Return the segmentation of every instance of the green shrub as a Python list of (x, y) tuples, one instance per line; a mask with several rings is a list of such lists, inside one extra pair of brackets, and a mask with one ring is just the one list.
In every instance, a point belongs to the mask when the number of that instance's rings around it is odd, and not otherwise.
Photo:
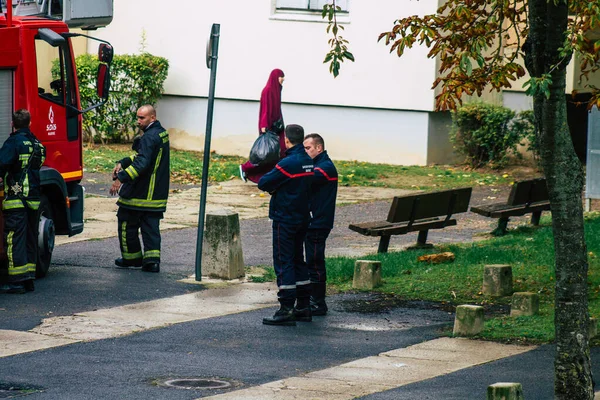
[(527, 150), (531, 152), (537, 164), (539, 164), (539, 142), (536, 128), (535, 127), (535, 122), (533, 110), (527, 110), (519, 113), (510, 124), (513, 124), (513, 128), (519, 132), (522, 138), (527, 140)]
[(453, 123), (450, 138), (457, 150), (466, 156), (467, 163), (473, 168), (477, 168), (487, 164), (493, 168), (502, 168), (506, 163), (511, 151), (515, 152), (516, 148), (523, 136), (517, 126), (511, 122), (515, 116), (515, 112), (505, 107), (482, 103), (471, 103), (461, 107), (451, 115)]
[[(162, 94), (164, 81), (167, 79), (169, 64), (167, 59), (146, 53), (136, 55), (115, 55), (111, 67), (111, 83), (109, 100), (105, 105), (83, 114), (83, 132), (85, 140), (104, 143), (121, 143), (131, 139), (136, 128), (136, 110), (143, 104), (155, 104)], [(96, 77), (98, 62), (94, 55), (84, 54), (76, 58), (77, 73), (82, 107), (85, 108), (100, 101), (96, 93)], [(59, 70), (56, 61), (52, 72)]]

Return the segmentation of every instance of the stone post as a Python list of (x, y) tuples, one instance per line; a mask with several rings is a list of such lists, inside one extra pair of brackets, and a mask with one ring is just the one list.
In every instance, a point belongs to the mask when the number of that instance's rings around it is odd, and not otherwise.
[(518, 292), (513, 294), (512, 298), (510, 315), (511, 317), (520, 316), (528, 316), (537, 315), (539, 312), (539, 296), (537, 293), (523, 292)]
[(482, 306), (468, 305), (458, 305), (456, 309), (453, 333), (454, 336), (471, 336), (479, 334), (483, 330), (484, 322), (484, 310)]
[(492, 385), (488, 386), (487, 391), (487, 400), (524, 400), (522, 385), (518, 383), (499, 382)]
[(357, 260), (355, 264), (353, 282), (353, 288), (360, 289), (373, 289), (381, 284), (381, 262), (377, 261), (363, 260)]
[(482, 292), (485, 294), (496, 297), (509, 296), (513, 294), (512, 279), (512, 268), (508, 265), (487, 265), (484, 267), (483, 284)]
[(202, 265), (202, 273), (211, 277), (226, 279), (235, 279), (245, 276), (243, 254), (240, 233), (239, 219), (238, 214), (228, 210), (217, 210), (206, 214), (205, 232), (203, 238)]

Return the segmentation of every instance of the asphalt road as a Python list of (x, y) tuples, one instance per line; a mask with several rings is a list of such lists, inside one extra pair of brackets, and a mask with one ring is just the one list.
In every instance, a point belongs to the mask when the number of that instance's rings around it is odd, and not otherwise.
[[(331, 315), (296, 327), (271, 327), (260, 324), (263, 316), (272, 314), (275, 309), (265, 309), (173, 325), (117, 338), (81, 343), (8, 357), (0, 358), (0, 398), (21, 393), (33, 399), (192, 399), (216, 394), (226, 390), (185, 390), (164, 387), (161, 382), (168, 378), (219, 378), (232, 384), (232, 390), (260, 384), (328, 367), (439, 337), (452, 323), (453, 315), (439, 309), (382, 305), (378, 296), (366, 294), (345, 294), (330, 297)], [(204, 290), (203, 286), (178, 282), (194, 272), (196, 228), (163, 232), (163, 259), (160, 275), (113, 268), (119, 252), (116, 238), (60, 245), (55, 249), (53, 265), (47, 278), (36, 282), (36, 291), (25, 295), (0, 295), (0, 329), (27, 331), (40, 323), (43, 318), (118, 306)], [(552, 399), (552, 374), (553, 346), (545, 346), (532, 352), (364, 397), (370, 399), (482, 399), (488, 385), (501, 381), (517, 381), (523, 383), (527, 399)], [(338, 207), (336, 227), (328, 243), (330, 251), (337, 254), (364, 254), (376, 250), (377, 241), (348, 231), (347, 223), (378, 219), (385, 215), (389, 206), (386, 201)], [(240, 221), (246, 265), (271, 265), (270, 222), (266, 219)], [(494, 223), (461, 214), (458, 227), (430, 233), (430, 241), (435, 243), (473, 240), (492, 227)], [(394, 237), (390, 246), (398, 248), (414, 243), (417, 234)], [(593, 360), (600, 360), (600, 351), (593, 349)], [(26, 390), (22, 392), (4, 390), (10, 386)], [(600, 373), (600, 365), (594, 361), (594, 373)]]

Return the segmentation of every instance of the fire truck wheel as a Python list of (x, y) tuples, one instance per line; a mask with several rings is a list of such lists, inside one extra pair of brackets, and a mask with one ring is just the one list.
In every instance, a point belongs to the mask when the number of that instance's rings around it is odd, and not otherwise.
[(36, 278), (42, 278), (46, 276), (51, 263), (52, 254), (55, 242), (55, 230), (50, 202), (46, 195), (41, 195), (40, 204), (38, 211), (39, 230), (38, 233), (38, 252), (36, 270)]

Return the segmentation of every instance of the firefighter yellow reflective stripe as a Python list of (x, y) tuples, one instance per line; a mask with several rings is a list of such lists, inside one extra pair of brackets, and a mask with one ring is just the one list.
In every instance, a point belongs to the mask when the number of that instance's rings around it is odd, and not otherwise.
[(7, 247), (6, 251), (7, 251), (8, 264), (8, 268), (9, 274), (13, 267), (14, 269), (13, 250), (13, 241), (14, 231), (9, 231), (8, 235), (7, 236)]
[(121, 242), (122, 252), (124, 253), (128, 252), (127, 239), (126, 235), (127, 223), (125, 220), (121, 225)]
[(162, 156), (162, 149), (161, 147), (157, 156), (154, 169), (151, 176), (150, 181), (147, 198), (147, 200), (152, 200), (154, 192), (156, 179), (157, 170), (158, 170)]
[(36, 264), (34, 263), (29, 263), (27, 264), (26, 265), (28, 270), (27, 272), (31, 273), (35, 273), (36, 271)]
[(40, 201), (38, 201), (26, 200), (27, 206), (31, 209), (35, 210), (39, 209)]
[(144, 208), (165, 208), (167, 204), (167, 199), (161, 200), (157, 200), (135, 199), (131, 199), (121, 198), (118, 200), (118, 204), (129, 206), (139, 207)]
[(132, 180), (135, 180), (139, 175), (138, 173), (133, 166), (131, 166), (125, 169), (125, 170)]
[(160, 258), (160, 250), (146, 250), (144, 254), (144, 259), (151, 258)]
[(135, 155), (132, 155), (128, 158), (132, 159), (130, 160), (133, 161), (135, 157)]
[(8, 200), (5, 199), (3, 202), (2, 207), (3, 210), (8, 210), (15, 209), (24, 208), (24, 204), (23, 204), (22, 200), (18, 199)]
[(29, 195), (29, 183), (28, 174), (26, 174), (23, 183), (23, 195), (24, 197), (28, 197)]
[(135, 253), (130, 253), (124, 252), (122, 253), (123, 259), (128, 260), (133, 260), (142, 258), (142, 252), (140, 251)]
[(168, 143), (169, 142), (168, 131), (165, 131), (161, 133), (158, 135), (162, 138), (162, 142), (164, 143)]

